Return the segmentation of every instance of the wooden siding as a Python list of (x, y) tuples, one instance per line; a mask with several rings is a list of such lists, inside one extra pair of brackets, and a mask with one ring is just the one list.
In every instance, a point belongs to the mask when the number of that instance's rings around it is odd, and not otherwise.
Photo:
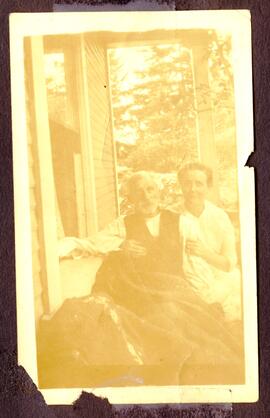
[(86, 62), (89, 100), (91, 127), (91, 137), (93, 153), (95, 181), (96, 202), (98, 223), (98, 229), (101, 229), (118, 216), (116, 177), (114, 155), (110, 101), (108, 79), (106, 49), (101, 45), (92, 41), (91, 36), (85, 38), (85, 42)]

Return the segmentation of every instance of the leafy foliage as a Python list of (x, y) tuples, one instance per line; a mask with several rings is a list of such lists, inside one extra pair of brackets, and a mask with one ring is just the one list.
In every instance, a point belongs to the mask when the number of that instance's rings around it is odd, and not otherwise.
[[(123, 71), (123, 59), (117, 57), (117, 52), (111, 51), (110, 58), (113, 113), (114, 117), (115, 139), (123, 145), (118, 147), (118, 164), (134, 171), (142, 169), (162, 173), (170, 173), (174, 171), (186, 161), (198, 159), (196, 141), (196, 101), (194, 95), (194, 91), (190, 52), (179, 44), (140, 47), (138, 52), (144, 57), (143, 65), (139, 61), (137, 66), (133, 64), (133, 77), (129, 77), (129, 66)], [(209, 44), (205, 51), (209, 66), (209, 86), (203, 86), (204, 90), (199, 95), (209, 98), (212, 106), (218, 168), (219, 188), (222, 206), (233, 210), (237, 210), (237, 173), (235, 119), (234, 110), (234, 84), (231, 62), (231, 42), (230, 37), (213, 31), (209, 36)], [(124, 142), (131, 142), (128, 147)], [(170, 200), (170, 195), (165, 200)]]
[[(177, 168), (184, 158), (196, 158), (196, 114), (194, 108), (194, 100), (192, 76), (192, 71), (189, 52), (178, 44), (158, 45), (146, 48), (141, 52), (145, 55), (144, 70), (135, 71), (134, 78), (126, 89), (121, 89), (121, 80), (116, 76), (112, 76), (112, 96), (115, 131), (124, 134), (126, 129), (131, 130), (137, 145), (129, 154), (126, 160), (126, 165), (135, 169), (147, 169), (162, 172), (170, 171)], [(111, 74), (117, 74), (117, 60), (111, 53)], [(121, 141), (124, 138), (115, 138)]]
[(218, 162), (219, 176), (219, 188), (221, 205), (228, 210), (237, 210), (238, 195), (237, 180), (237, 164), (236, 141), (235, 118), (234, 91), (234, 84), (233, 73), (231, 63), (231, 40), (229, 36), (221, 35), (214, 31), (211, 36), (211, 41), (209, 45), (209, 80), (211, 95), (213, 106), (214, 123), (216, 146), (216, 153)]

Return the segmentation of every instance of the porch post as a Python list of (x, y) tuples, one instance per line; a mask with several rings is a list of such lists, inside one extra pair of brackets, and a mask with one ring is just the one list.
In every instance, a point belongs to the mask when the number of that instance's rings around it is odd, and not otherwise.
[(208, 37), (205, 33), (201, 36), (197, 36), (195, 40), (190, 45), (192, 53), (195, 100), (195, 105), (197, 112), (197, 139), (199, 159), (204, 164), (210, 167), (213, 171), (213, 187), (209, 198), (218, 204), (219, 199), (218, 182), (218, 164), (216, 150), (214, 127), (213, 109), (211, 99), (208, 72)]
[(91, 107), (89, 101), (89, 86), (87, 76), (87, 68), (85, 44), (85, 40), (84, 35), (80, 35), (79, 40), (79, 46), (76, 52), (75, 61), (78, 84), (78, 92), (79, 98), (78, 105), (78, 109), (80, 121), (81, 145), (83, 178), (83, 182), (85, 199), (85, 203), (86, 221), (87, 235), (94, 235), (98, 230), (98, 223), (95, 181), (93, 143), (93, 138), (91, 122)]
[(61, 285), (59, 270), (59, 261), (57, 247), (57, 223), (56, 218), (57, 214), (56, 207), (56, 200), (52, 161), (51, 143), (50, 136), (48, 113), (47, 96), (44, 69), (44, 59), (43, 40), (42, 36), (36, 36), (31, 38), (31, 55), (33, 82), (33, 97), (30, 97), (34, 105), (34, 113), (35, 131), (39, 172), (40, 203), (41, 207), (39, 221), (42, 227), (42, 240), (41, 247), (44, 253), (42, 269), (45, 270), (48, 300), (48, 314), (54, 311), (62, 304)]

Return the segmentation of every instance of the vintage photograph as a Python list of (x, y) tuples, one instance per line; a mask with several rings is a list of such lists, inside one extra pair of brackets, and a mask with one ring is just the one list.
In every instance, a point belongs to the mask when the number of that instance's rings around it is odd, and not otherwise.
[(138, 12), (42, 14), (16, 14), (11, 16), (11, 45), (13, 138), (16, 242), (17, 306), (19, 360), (44, 394), (54, 392), (54, 404), (59, 389), (63, 399), (72, 399), (73, 389), (85, 388), (107, 397), (111, 402), (144, 402), (256, 401), (258, 397), (254, 185), (253, 171), (244, 165), (253, 148), (250, 17), (247, 11), (199, 12)]

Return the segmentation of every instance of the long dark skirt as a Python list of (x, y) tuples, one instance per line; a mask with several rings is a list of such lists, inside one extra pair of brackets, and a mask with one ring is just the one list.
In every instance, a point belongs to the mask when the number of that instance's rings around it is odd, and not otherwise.
[[(119, 253), (108, 256), (97, 275), (95, 284), (90, 297), (67, 300), (46, 327), (46, 331), (41, 331), (39, 357), (40, 373), (44, 386), (51, 385), (66, 387), (78, 386), (106, 386), (144, 384), (150, 385), (201, 384), (239, 384), (244, 382), (244, 358), (240, 323), (236, 326), (237, 334), (231, 324), (226, 322), (220, 307), (208, 305), (198, 297), (183, 277), (163, 273), (143, 272), (143, 268), (135, 261)], [(46, 368), (51, 371), (50, 377), (44, 372)]]

